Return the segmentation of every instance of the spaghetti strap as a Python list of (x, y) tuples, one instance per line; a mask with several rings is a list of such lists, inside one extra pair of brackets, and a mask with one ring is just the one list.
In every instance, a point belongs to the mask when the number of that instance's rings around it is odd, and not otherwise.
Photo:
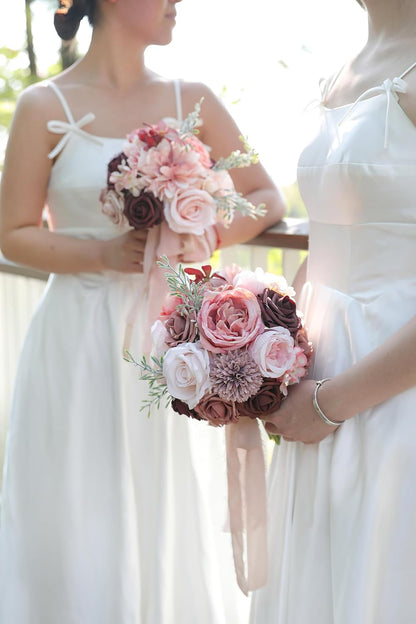
[(55, 93), (60, 101), (67, 117), (70, 123), (75, 123), (74, 119), (67, 101), (62, 92), (54, 82), (49, 82), (49, 85)]
[(338, 71), (330, 78), (326, 80), (324, 80), (324, 85), (322, 90), (321, 99), (321, 103), (325, 102), (328, 96), (328, 95), (334, 86), (345, 66), (346, 65), (342, 65)]
[(175, 78), (174, 83), (175, 92), (176, 106), (176, 117), (178, 121), (182, 122), (183, 120), (182, 104), (181, 97), (181, 91), (180, 80)]
[(84, 126), (90, 123), (95, 119), (95, 115), (91, 112), (88, 113), (76, 122), (74, 119), (67, 101), (61, 91), (54, 82), (49, 82), (48, 84), (56, 94), (61, 103), (68, 120), (67, 122), (59, 120), (51, 120), (47, 122), (47, 127), (49, 131), (55, 134), (63, 135), (53, 150), (48, 154), (48, 158), (52, 160), (59, 154), (68, 142), (72, 134), (76, 134), (100, 145), (102, 145), (102, 141), (98, 138), (82, 129)]
[(411, 66), (406, 69), (406, 70), (398, 77), (402, 79), (415, 68), (416, 68), (416, 62), (414, 62)]

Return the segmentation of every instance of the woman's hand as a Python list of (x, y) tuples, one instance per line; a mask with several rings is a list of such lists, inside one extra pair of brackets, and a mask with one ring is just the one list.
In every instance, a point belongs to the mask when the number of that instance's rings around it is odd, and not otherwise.
[(319, 417), (314, 408), (312, 402), (315, 385), (314, 380), (306, 380), (290, 387), (288, 391), (288, 396), (281, 404), (280, 408), (275, 412), (263, 418), (267, 432), (274, 435), (279, 434), (286, 440), (291, 441), (298, 441), (308, 444), (319, 442), (338, 429), (336, 427), (328, 425)]
[(118, 271), (124, 273), (138, 273), (143, 272), (143, 267), (144, 251), (148, 234), (148, 230), (131, 230), (126, 233), (115, 238), (106, 241), (102, 241), (103, 263), (104, 269)]

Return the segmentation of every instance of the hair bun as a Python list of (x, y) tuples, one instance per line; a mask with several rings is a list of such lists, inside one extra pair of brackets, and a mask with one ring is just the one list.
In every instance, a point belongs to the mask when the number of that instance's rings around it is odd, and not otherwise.
[(70, 0), (60, 0), (60, 7), (55, 11), (54, 18), (54, 25), (59, 37), (63, 40), (70, 40), (74, 38), (79, 28), (80, 23), (82, 19), (87, 13), (85, 3), (83, 0), (74, 0), (71, 4)]

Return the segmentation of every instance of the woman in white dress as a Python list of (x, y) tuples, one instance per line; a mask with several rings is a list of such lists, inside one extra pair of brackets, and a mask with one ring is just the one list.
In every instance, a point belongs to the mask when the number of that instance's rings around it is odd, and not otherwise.
[[(1, 249), (10, 260), (52, 273), (47, 288), (33, 318), (21, 354), (11, 412), (4, 477), (0, 539), (0, 622), (6, 624), (236, 624), (247, 617), (247, 604), (236, 584), (228, 535), (222, 530), (225, 519), (225, 467), (220, 430), (213, 431), (167, 409), (152, 413), (149, 419), (140, 408), (145, 389), (136, 369), (121, 358), (126, 316), (143, 284), (142, 266), (146, 232), (121, 231), (102, 213), (99, 195), (106, 182), (107, 162), (122, 149), (126, 133), (146, 122), (155, 123), (166, 117), (182, 118), (203, 97), (201, 139), (211, 147), (214, 160), (240, 146), (239, 130), (217, 98), (203, 84), (173, 82), (156, 75), (144, 66), (143, 54), (148, 44), (169, 44), (174, 26), (177, 0), (79, 0), (56, 16), (57, 31), (65, 38), (72, 38), (84, 14), (94, 24), (91, 46), (83, 59), (53, 80), (30, 87), (20, 96), (10, 133), (1, 187)], [(232, 174), (237, 188), (255, 203), (265, 201), (269, 212), (263, 220), (237, 219), (231, 229), (218, 231), (223, 245), (248, 239), (280, 219), (284, 209), (282, 197), (262, 167), (257, 165)], [(140, 357), (146, 323), (139, 317), (131, 343), (131, 352)], [(49, 228), (42, 227), (42, 212), (46, 204)], [(195, 248), (188, 242), (189, 257), (198, 260), (195, 240)]]
[(310, 250), (305, 284), (299, 299), (315, 349), (315, 360), (308, 379), (293, 387), (280, 410), (267, 419), (267, 429), (286, 438), (276, 450), (270, 471), (270, 573), (267, 587), (258, 591), (253, 600), (251, 624), (411, 624), (416, 621), (416, 443), (416, 48), (416, 3), (412, 0), (362, 0), (368, 13), (369, 40), (357, 57), (345, 65), (324, 91), (319, 132), (302, 154), (299, 163), (299, 185), (310, 216)]

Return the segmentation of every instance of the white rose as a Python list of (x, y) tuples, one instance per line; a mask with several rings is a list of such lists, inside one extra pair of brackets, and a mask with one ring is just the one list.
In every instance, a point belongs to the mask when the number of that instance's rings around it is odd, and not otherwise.
[(151, 328), (151, 337), (153, 345), (151, 355), (159, 358), (168, 350), (168, 346), (165, 341), (168, 336), (164, 323), (160, 320), (156, 320), (153, 324)]
[(166, 353), (163, 363), (163, 373), (167, 383), (168, 392), (174, 397), (179, 399), (187, 403), (190, 409), (193, 409), (204, 395), (210, 388), (210, 381), (209, 374), (210, 370), (208, 352), (201, 347), (199, 342), (195, 343), (184, 343), (170, 349)]
[(296, 359), (296, 352), (294, 346), (294, 341), (289, 332), (286, 328), (278, 327), (268, 329), (263, 333), (258, 336), (249, 348), (249, 352), (251, 356), (257, 364), (263, 376), (267, 378), (281, 378), (287, 371), (292, 369)]
[(169, 227), (174, 231), (178, 233), (189, 233), (198, 235), (202, 235), (207, 228), (215, 223), (216, 203), (212, 196), (204, 190), (196, 189), (187, 189), (182, 191), (178, 191), (172, 199), (165, 200), (164, 205), (164, 214)]

